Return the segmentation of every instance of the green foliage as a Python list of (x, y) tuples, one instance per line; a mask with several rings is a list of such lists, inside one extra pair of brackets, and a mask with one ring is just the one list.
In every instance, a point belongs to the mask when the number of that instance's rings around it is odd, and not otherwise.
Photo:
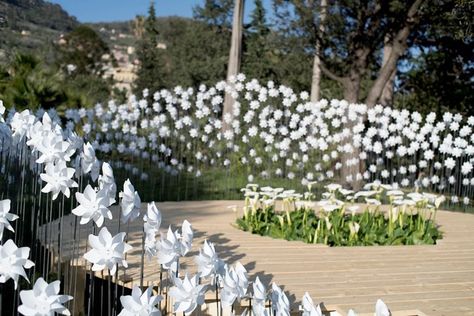
[(261, 209), (248, 209), (242, 218), (237, 219), (237, 226), (243, 230), (256, 234), (289, 240), (299, 240), (309, 243), (321, 243), (331, 246), (360, 246), (383, 245), (406, 245), (435, 244), (437, 239), (443, 238), (435, 223), (428, 215), (430, 213), (418, 212), (400, 212), (386, 217), (384, 213), (377, 210), (366, 210), (361, 213), (351, 214), (345, 213), (344, 208), (328, 213), (324, 212), (316, 213), (312, 210), (307, 208), (300, 208), (294, 211), (278, 212), (272, 207)]
[(142, 36), (138, 41), (137, 46), (137, 57), (139, 61), (139, 68), (137, 72), (137, 78), (134, 89), (136, 93), (141, 93), (146, 88), (153, 92), (157, 91), (165, 87), (168, 81), (166, 68), (167, 67), (164, 53), (158, 47), (158, 35), (157, 22), (155, 10), (153, 1), (151, 2), (148, 15), (145, 21)]
[(107, 45), (93, 29), (82, 24), (64, 37), (66, 44), (59, 46), (59, 50), (62, 55), (59, 62), (63, 65), (73, 64), (76, 68), (74, 73), (82, 75), (85, 74), (93, 74), (102, 75), (103, 71), (104, 63), (102, 59), (103, 55), (110, 53), (109, 47)]
[(33, 109), (41, 107), (49, 108), (64, 104), (67, 99), (67, 95), (61, 86), (61, 74), (45, 67), (33, 56), (18, 54), (10, 65), (0, 70), (0, 97), (7, 105), (22, 109), (28, 108)]

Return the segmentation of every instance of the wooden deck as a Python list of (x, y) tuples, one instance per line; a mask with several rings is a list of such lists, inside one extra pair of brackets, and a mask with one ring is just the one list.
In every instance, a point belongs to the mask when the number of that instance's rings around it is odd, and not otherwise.
[[(322, 302), (343, 312), (353, 307), (359, 314), (373, 313), (376, 300), (381, 297), (393, 311), (418, 310), (427, 315), (474, 315), (474, 215), (442, 211), (438, 212), (437, 221), (444, 233), (444, 239), (434, 246), (331, 247), (306, 244), (302, 242), (280, 240), (254, 235), (239, 230), (232, 226), (237, 215), (227, 206), (238, 205), (240, 213), (242, 201), (196, 201), (190, 202), (169, 202), (157, 204), (163, 216), (162, 228), (180, 225), (185, 218), (192, 223), (195, 234), (192, 252), (184, 262), (184, 268), (194, 272), (195, 267), (192, 256), (196, 255), (204, 239), (214, 242), (219, 256), (229, 263), (239, 261), (248, 269), (252, 281), (257, 274), (265, 285), (275, 282), (284, 288), (295, 309), (305, 291), (309, 292), (315, 302)], [(129, 242), (134, 248), (127, 259), (130, 265), (126, 272), (137, 284), (140, 274), (142, 221), (137, 220), (129, 226)], [(145, 261), (145, 283), (157, 283), (159, 276), (159, 267), (155, 258), (152, 262)], [(65, 230), (63, 237), (63, 255), (72, 256), (70, 246), (73, 232)], [(106, 222), (112, 233), (117, 233), (118, 224), (116, 220)], [(81, 228), (81, 239), (85, 242), (85, 236), (91, 231), (90, 224)], [(62, 223), (67, 227), (73, 227), (73, 216), (67, 216)], [(119, 216), (117, 208), (114, 212), (114, 220)], [(127, 227), (122, 227), (121, 231), (126, 231)]]

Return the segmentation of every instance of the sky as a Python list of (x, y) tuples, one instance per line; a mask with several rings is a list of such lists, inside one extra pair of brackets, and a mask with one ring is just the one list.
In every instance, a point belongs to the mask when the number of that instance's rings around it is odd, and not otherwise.
[[(101, 22), (120, 21), (133, 19), (137, 14), (145, 15), (150, 4), (150, 0), (49, 0), (51, 2), (60, 4), (69, 14), (74, 16), (81, 22)], [(158, 16), (169, 16), (174, 15), (188, 17), (192, 17), (193, 7), (203, 3), (203, 0), (155, 0), (155, 6)], [(254, 6), (252, 0), (247, 0), (245, 4), (245, 13), (247, 18)], [(270, 11), (270, 6), (271, 0), (264, 0), (264, 3), (267, 8), (267, 12)]]

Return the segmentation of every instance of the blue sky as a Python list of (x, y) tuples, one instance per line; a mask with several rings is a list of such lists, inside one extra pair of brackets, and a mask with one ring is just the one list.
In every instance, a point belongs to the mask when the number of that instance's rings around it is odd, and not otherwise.
[[(79, 21), (84, 22), (115, 21), (129, 20), (140, 14), (145, 15), (149, 6), (150, 0), (49, 0), (51, 2), (60, 4), (68, 13), (78, 18)], [(155, 0), (155, 4), (158, 16), (168, 16), (173, 15), (191, 17), (193, 7), (204, 2), (201, 0)], [(254, 6), (253, 0), (247, 0), (245, 5), (246, 17)], [(264, 3), (267, 8), (267, 13), (269, 13), (271, 6), (271, 0), (264, 0)]]

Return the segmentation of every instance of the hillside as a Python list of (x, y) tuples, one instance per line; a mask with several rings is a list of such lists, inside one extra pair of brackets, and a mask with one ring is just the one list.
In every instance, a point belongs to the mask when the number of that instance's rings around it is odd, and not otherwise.
[(31, 53), (38, 53), (48, 59), (52, 59), (51, 44), (59, 39), (61, 35), (70, 31), (79, 24), (75, 17), (71, 16), (58, 5), (41, 0), (0, 0), (0, 32), (2, 35), (0, 38), (0, 62), (4, 62), (11, 54), (17, 51), (23, 51), (27, 50)]

